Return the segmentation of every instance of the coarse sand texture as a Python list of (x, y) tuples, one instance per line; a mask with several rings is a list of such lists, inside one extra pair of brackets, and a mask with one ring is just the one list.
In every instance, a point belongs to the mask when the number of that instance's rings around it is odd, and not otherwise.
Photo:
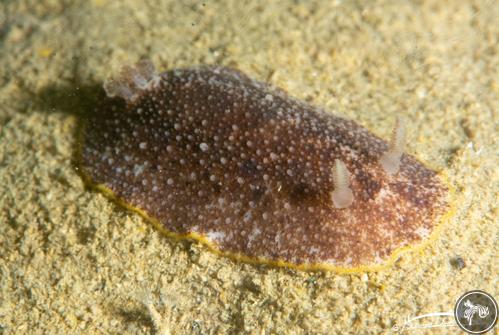
[[(459, 296), (478, 288), (499, 299), (497, 284), (499, 232), (497, 201), (499, 197), (497, 108), (499, 104), (499, 2), (486, 0), (371, 1), (155, 0), (20, 0), (0, 2), (0, 334), (394, 334), (408, 319), (432, 313), (451, 313)], [(450, 323), (451, 327), (434, 327), (427, 334), (459, 334), (452, 316), (417, 319), (423, 323)], [(163, 231), (204, 241), (165, 236)], [(128, 65), (129, 76), (122, 77), (122, 67)]]

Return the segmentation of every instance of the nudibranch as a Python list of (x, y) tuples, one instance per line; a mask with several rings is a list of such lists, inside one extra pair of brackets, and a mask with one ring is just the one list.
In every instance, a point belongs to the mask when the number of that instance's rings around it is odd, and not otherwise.
[(143, 60), (134, 66), (126, 67), (116, 79), (107, 81), (104, 86), (107, 96), (87, 119), (81, 141), (80, 167), (86, 178), (130, 208), (136, 209), (157, 225), (160, 230), (173, 236), (198, 239), (219, 253), (246, 261), (287, 266), (302, 269), (332, 269), (345, 270), (374, 269), (388, 262), (398, 251), (420, 243), (427, 239), (447, 212), (449, 188), (436, 173), (404, 151), (406, 122), (398, 121), (389, 144), (356, 123), (334, 115), (290, 96), (282, 90), (250, 78), (237, 70), (223, 67), (203, 66), (157, 73), (150, 61)]

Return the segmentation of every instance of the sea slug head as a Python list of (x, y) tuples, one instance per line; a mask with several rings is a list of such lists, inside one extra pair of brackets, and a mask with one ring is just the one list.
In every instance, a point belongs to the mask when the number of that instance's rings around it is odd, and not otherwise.
[(147, 59), (143, 59), (133, 66), (125, 66), (118, 77), (114, 79), (109, 79), (105, 81), (104, 86), (105, 91), (108, 97), (122, 97), (127, 103), (131, 103), (135, 101), (141, 93), (151, 87), (154, 87), (159, 83), (160, 77), (157, 73), (154, 66), (151, 61)]

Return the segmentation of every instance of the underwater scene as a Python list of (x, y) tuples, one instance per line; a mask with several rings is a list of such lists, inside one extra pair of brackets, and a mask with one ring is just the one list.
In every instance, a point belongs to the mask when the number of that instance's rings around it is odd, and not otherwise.
[(388, 1), (144, 0), (38, 0), (1, 1), (0, 6), (0, 334), (11, 334), (480, 334), (497, 332), (499, 261), (499, 139), (498, 118), (499, 96), (499, 3), (495, 1)]

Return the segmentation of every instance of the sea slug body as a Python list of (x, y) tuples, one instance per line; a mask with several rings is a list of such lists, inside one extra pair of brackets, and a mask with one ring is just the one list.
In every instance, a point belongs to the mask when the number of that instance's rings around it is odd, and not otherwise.
[(150, 62), (142, 61), (134, 67), (127, 67), (117, 80), (105, 82), (107, 97), (89, 117), (83, 133), (80, 165), (86, 178), (131, 207), (138, 209), (165, 231), (177, 236), (193, 237), (201, 240), (220, 253), (249, 261), (275, 264), (307, 269), (352, 269), (376, 267), (385, 263), (398, 249), (420, 243), (428, 237), (448, 209), (448, 188), (435, 172), (404, 152), (405, 124), (399, 121), (390, 145), (354, 122), (336, 116), (291, 97), (281, 90), (252, 79), (233, 69), (207, 66), (174, 70), (158, 74)]

